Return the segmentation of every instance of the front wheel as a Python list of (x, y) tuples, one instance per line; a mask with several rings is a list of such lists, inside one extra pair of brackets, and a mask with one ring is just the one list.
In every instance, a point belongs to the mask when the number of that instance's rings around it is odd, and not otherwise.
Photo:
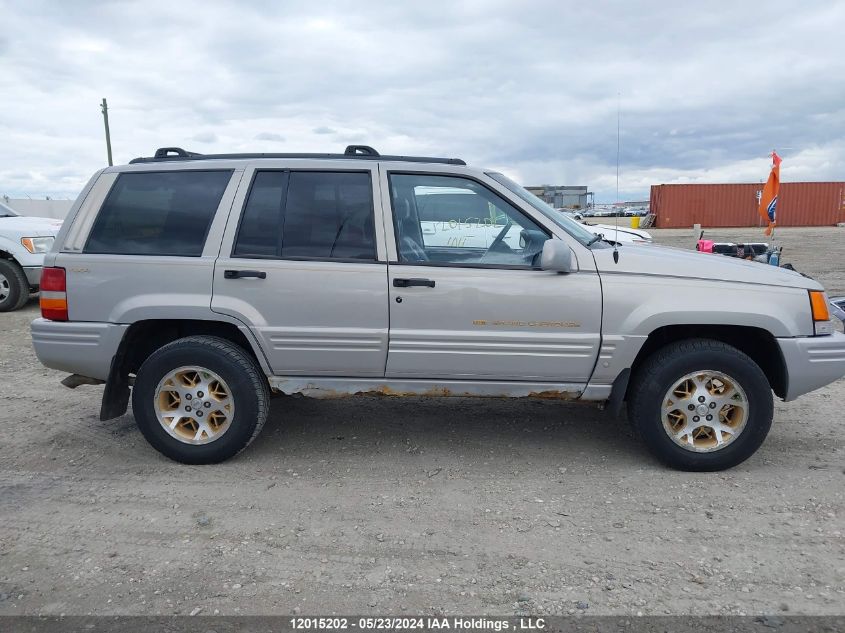
[(637, 371), (628, 390), (628, 413), (635, 428), (649, 449), (660, 461), (674, 468), (689, 471), (715, 471), (730, 468), (746, 460), (761, 446), (771, 426), (773, 414), (773, 399), (768, 380), (758, 365), (743, 352), (722, 342), (708, 339), (695, 339), (673, 343), (652, 354)]
[(224, 339), (211, 336), (192, 336), (177, 340), (159, 349), (144, 361), (137, 373), (132, 395), (133, 411), (139, 429), (152, 446), (167, 457), (186, 464), (205, 464), (221, 462), (237, 454), (257, 436), (267, 418), (269, 405), (269, 389), (267, 379), (253, 358), (240, 347)]
[(25, 305), (29, 298), (29, 284), (26, 276), (24, 272), (16, 262), (4, 259), (0, 259), (0, 312), (12, 311), (19, 309)]

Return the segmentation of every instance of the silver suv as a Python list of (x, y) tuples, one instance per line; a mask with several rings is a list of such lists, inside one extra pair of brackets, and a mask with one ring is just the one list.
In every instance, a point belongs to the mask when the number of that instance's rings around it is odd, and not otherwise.
[(754, 263), (650, 245), (613, 246), (556, 211), (500, 173), (468, 167), (462, 160), (381, 155), (367, 146), (350, 146), (344, 154), (255, 154), (197, 155), (174, 147), (96, 173), (79, 196), (46, 260), (41, 285), (42, 316), (31, 324), (36, 354), (46, 366), (72, 373), (65, 385), (105, 383), (100, 419), (123, 415), (131, 395), (136, 423), (151, 445), (170, 458), (192, 464), (219, 462), (240, 452), (257, 436), (266, 419), (271, 392), (321, 397), (361, 394), (542, 398), (599, 402), (617, 413), (626, 402), (629, 416), (648, 449), (674, 468), (708, 471), (740, 464), (762, 444), (773, 419), (773, 394), (788, 401), (845, 375), (845, 336), (834, 331), (822, 286), (795, 272)]

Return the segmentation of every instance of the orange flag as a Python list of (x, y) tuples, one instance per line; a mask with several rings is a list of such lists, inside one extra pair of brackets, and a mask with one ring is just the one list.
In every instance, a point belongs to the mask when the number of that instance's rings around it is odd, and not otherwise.
[(773, 164), (768, 180), (763, 189), (758, 210), (762, 218), (768, 222), (768, 226), (765, 231), (765, 235), (769, 236), (776, 225), (776, 216), (780, 182), (780, 176), (779, 171), (782, 160), (773, 150), (772, 157)]

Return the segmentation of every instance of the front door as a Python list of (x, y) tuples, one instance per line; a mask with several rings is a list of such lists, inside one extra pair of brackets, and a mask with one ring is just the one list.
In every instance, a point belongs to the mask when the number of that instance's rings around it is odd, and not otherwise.
[(460, 176), (394, 172), (386, 175), (394, 222), (397, 261), (389, 263), (390, 335), (386, 374), (391, 377), (525, 381), (586, 384), (593, 369), (600, 344), (601, 292), (594, 266), (565, 275), (538, 269), (539, 252), (551, 233), (481, 182)]
[(388, 325), (387, 267), (385, 261), (380, 215), (376, 224), (374, 201), (379, 201), (376, 165), (350, 170), (348, 160), (334, 169), (287, 168), (248, 170), (244, 178), (250, 189), (239, 192), (214, 273), (212, 310), (238, 317), (260, 341), (274, 374), (353, 377), (382, 377), (386, 360)]

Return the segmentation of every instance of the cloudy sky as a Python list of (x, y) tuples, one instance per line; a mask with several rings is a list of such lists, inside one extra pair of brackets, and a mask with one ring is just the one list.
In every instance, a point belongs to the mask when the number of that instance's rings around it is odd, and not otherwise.
[(783, 180), (845, 180), (845, 3), (840, 1), (764, 2), (539, 2), (494, 0), (402, 2), (309, 0), (303, 2), (81, 1), (0, 0), (0, 195), (74, 197), (91, 174), (106, 162), (100, 99), (108, 97), (115, 163), (122, 163), (162, 146), (180, 146), (203, 153), (242, 151), (340, 151), (349, 143), (371, 144), (383, 153), (459, 156), (472, 164), (499, 168), (525, 184), (586, 184), (605, 202), (616, 199), (617, 103), (621, 101), (621, 199), (647, 198), (650, 184), (682, 182), (756, 182), (766, 178), (772, 147), (784, 156)]

